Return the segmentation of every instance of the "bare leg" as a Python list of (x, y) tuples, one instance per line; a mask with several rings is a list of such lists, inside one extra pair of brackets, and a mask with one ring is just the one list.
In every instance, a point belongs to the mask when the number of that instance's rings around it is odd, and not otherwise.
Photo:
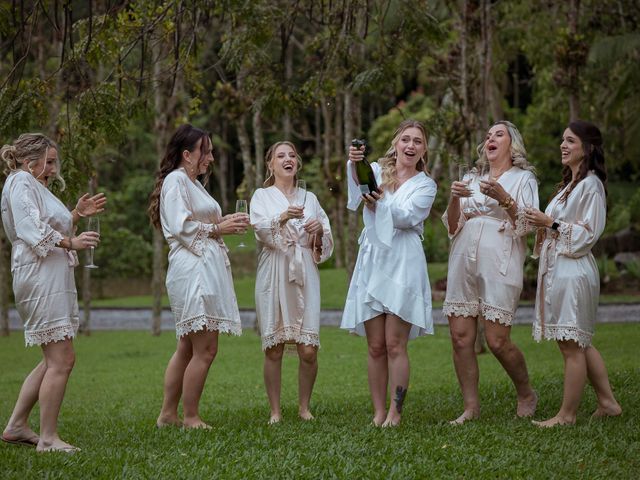
[(299, 387), (299, 416), (305, 420), (310, 420), (314, 419), (309, 407), (314, 384), (317, 374), (318, 367), (317, 358), (317, 347), (312, 345), (306, 345), (298, 344), (297, 349), (300, 362), (298, 379)]
[(462, 424), (468, 420), (472, 420), (480, 416), (480, 408), (478, 388), (479, 376), (479, 372), (476, 354), (474, 348), (477, 331), (477, 319), (474, 317), (450, 316), (448, 318), (453, 349), (453, 357), (454, 365), (463, 398), (463, 405), (464, 411), (458, 418), (450, 422), (452, 424)]
[(587, 374), (597, 396), (598, 406), (592, 417), (617, 416), (621, 414), (622, 410), (614, 396), (610, 385), (606, 368), (601, 355), (598, 350), (591, 346), (585, 349), (587, 368)]
[(385, 340), (385, 315), (380, 315), (369, 320), (364, 323), (368, 346), (368, 380), (374, 411), (373, 423), (377, 426), (381, 426), (387, 417), (386, 404), (388, 373), (387, 352)]
[(183, 393), (184, 426), (187, 428), (211, 428), (199, 417), (199, 404), (206, 380), (209, 369), (217, 353), (218, 343), (218, 331), (200, 331), (188, 334), (191, 342), (193, 354), (191, 359), (184, 372)]
[(182, 424), (178, 414), (178, 407), (182, 392), (185, 371), (192, 357), (192, 347), (191, 342), (188, 336), (183, 336), (178, 340), (177, 347), (169, 362), (165, 373), (164, 382), (164, 394), (162, 408), (156, 423), (157, 427), (170, 426), (181, 426)]
[(2, 435), (6, 440), (13, 441), (28, 441), (37, 446), (39, 438), (37, 434), (30, 428), (28, 421), (29, 416), (34, 406), (37, 401), (42, 380), (46, 371), (46, 366), (43, 359), (30, 373), (26, 378), (22, 386), (12, 414)]
[(488, 344), (490, 349), (501, 364), (511, 379), (516, 389), (517, 395), (517, 417), (531, 417), (535, 412), (538, 400), (537, 395), (529, 383), (529, 378), (524, 356), (510, 338), (511, 327), (492, 321), (485, 321), (485, 330)]
[(387, 350), (387, 356), (389, 368), (389, 381), (391, 396), (390, 406), (383, 427), (390, 426), (396, 426), (400, 423), (403, 403), (408, 390), (410, 369), (407, 348), (408, 340), (411, 328), (411, 324), (406, 322), (396, 315), (387, 314), (385, 324), (385, 338)]
[(265, 386), (271, 410), (269, 424), (279, 423), (282, 419), (280, 403), (281, 385), (281, 376), (282, 360), (285, 343), (266, 349), (265, 353), (264, 374), (264, 378)]
[(552, 418), (548, 420), (540, 422), (532, 422), (539, 427), (552, 427), (558, 425), (575, 424), (577, 412), (586, 381), (587, 373), (587, 364), (585, 352), (576, 342), (570, 341), (557, 341), (564, 358), (564, 379), (563, 398), (561, 407), (558, 413)]
[(56, 342), (52, 342), (42, 346), (45, 359), (46, 369), (39, 389), (40, 417), (40, 440), (37, 447), (37, 451), (73, 451), (78, 449), (61, 440), (57, 431), (58, 417), (69, 377), (75, 362), (75, 355), (71, 338)]

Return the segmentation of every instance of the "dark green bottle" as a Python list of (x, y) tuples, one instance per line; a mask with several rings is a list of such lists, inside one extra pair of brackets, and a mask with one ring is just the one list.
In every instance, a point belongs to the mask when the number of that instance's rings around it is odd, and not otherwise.
[[(380, 192), (372, 168), (365, 155), (361, 161), (353, 162), (355, 165), (356, 179), (362, 195), (370, 194), (372, 192)], [(363, 146), (366, 146), (366, 142), (361, 139), (353, 139), (351, 143), (352, 146), (359, 149)], [(365, 152), (366, 154), (366, 147)]]

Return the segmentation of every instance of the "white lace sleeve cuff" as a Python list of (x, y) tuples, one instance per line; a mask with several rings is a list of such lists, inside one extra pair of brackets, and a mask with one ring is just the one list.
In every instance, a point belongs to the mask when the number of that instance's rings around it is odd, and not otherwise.
[(200, 256), (202, 255), (206, 239), (207, 239), (214, 230), (214, 224), (201, 223), (197, 233), (189, 248), (195, 255)]
[(527, 222), (524, 208), (518, 207), (515, 219), (515, 225), (514, 232), (516, 236), (522, 236), (526, 235), (535, 230), (533, 226)]
[(455, 231), (452, 234), (449, 230), (448, 213), (448, 208), (444, 213), (441, 218), (446, 228), (449, 239), (452, 240), (462, 229), (466, 222), (466, 218), (461, 207), (460, 213)]
[(33, 249), (37, 256), (42, 257), (46, 257), (50, 251), (58, 245), (63, 239), (63, 235), (58, 232), (52, 229), (48, 234), (33, 247)]
[(287, 250), (287, 246), (284, 233), (284, 229), (280, 222), (280, 216), (278, 215), (271, 219), (270, 225), (271, 239), (272, 243), (274, 247), (280, 250), (285, 251)]
[(558, 233), (558, 253), (569, 256), (573, 254), (574, 247), (573, 246), (572, 237), (573, 225), (569, 223), (559, 222)]

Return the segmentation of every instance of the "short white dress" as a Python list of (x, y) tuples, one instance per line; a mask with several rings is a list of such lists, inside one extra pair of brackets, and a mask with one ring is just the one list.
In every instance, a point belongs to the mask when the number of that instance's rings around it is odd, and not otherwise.
[(70, 237), (73, 233), (73, 223), (72, 214), (62, 202), (28, 172), (19, 170), (11, 172), (6, 180), (2, 191), (1, 210), (4, 229), (12, 245), (11, 262), (16, 308), (23, 322), (26, 346), (42, 345), (75, 337), (79, 323), (77, 296), (73, 268), (78, 265), (77, 253), (56, 246), (65, 236)]
[[(437, 191), (436, 183), (424, 173), (419, 173), (403, 183), (395, 192), (385, 192), (382, 199), (378, 201), (374, 213), (368, 207), (363, 208), (364, 228), (359, 238), (360, 246), (343, 313), (341, 327), (362, 336), (366, 335), (364, 322), (384, 313), (392, 313), (411, 324), (410, 338), (433, 333), (431, 293), (426, 260), (422, 245), (423, 223), (428, 216)], [(347, 162), (348, 192), (348, 209), (356, 210), (363, 198), (351, 172), (351, 162)], [(380, 166), (375, 161), (372, 166), (378, 184), (382, 183)]]
[[(333, 241), (329, 220), (313, 192), (307, 192), (304, 203), (304, 219), (290, 219), (284, 226), (280, 226), (279, 217), (289, 206), (289, 201), (276, 186), (266, 188), (256, 190), (250, 202), (250, 216), (259, 249), (255, 291), (256, 312), (264, 350), (282, 343), (293, 343), (320, 346), (319, 337), (321, 299), (320, 294), (320, 279), (317, 265), (313, 255), (313, 248), (317, 246), (320, 250), (318, 263), (322, 263), (332, 255)], [(304, 230), (303, 226), (309, 219), (316, 219), (322, 223), (324, 232), (321, 245), (313, 245), (312, 238)]]
[(538, 342), (542, 339), (555, 340), (573, 340), (583, 347), (589, 346), (594, 333), (600, 289), (599, 273), (597, 265), (591, 250), (603, 232), (606, 220), (606, 198), (603, 183), (594, 173), (590, 172), (587, 177), (577, 184), (564, 202), (559, 201), (567, 187), (557, 194), (547, 206), (545, 213), (555, 219), (560, 225), (557, 231), (545, 228), (540, 230), (537, 252), (539, 259), (538, 284), (536, 303), (536, 317), (533, 327), (533, 336)]
[(166, 279), (166, 286), (176, 325), (176, 336), (179, 338), (192, 332), (205, 330), (238, 335), (242, 334), (241, 323), (226, 246), (221, 239), (210, 238), (209, 234), (214, 230), (214, 224), (222, 222), (221, 207), (209, 194), (199, 181), (190, 179), (184, 170), (180, 168), (170, 173), (164, 180), (161, 192), (160, 205), (160, 215), (163, 234), (169, 245), (168, 268)]
[[(511, 326), (518, 305), (523, 283), (523, 268), (526, 252), (526, 235), (534, 230), (527, 225), (523, 211), (526, 206), (539, 207), (537, 180), (532, 172), (514, 166), (501, 175), (498, 182), (518, 204), (517, 218), (514, 224), (509, 216), (496, 200), (481, 193), (478, 175), (471, 175), (469, 187), (474, 196), (460, 199), (460, 214), (456, 230), (449, 234), (451, 243), (448, 267), (447, 286), (443, 310), (444, 316), (459, 316), (476, 317), (481, 315), (484, 319)], [(442, 219), (448, 231), (448, 211), (444, 212)]]

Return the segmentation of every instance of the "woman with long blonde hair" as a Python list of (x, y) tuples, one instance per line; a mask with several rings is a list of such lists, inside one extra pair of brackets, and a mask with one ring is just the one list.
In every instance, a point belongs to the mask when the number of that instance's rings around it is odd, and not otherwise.
[[(347, 167), (349, 193), (348, 208), (355, 211), (364, 200), (363, 216), (365, 225), (359, 240), (360, 248), (347, 296), (341, 327), (359, 335), (366, 335), (368, 347), (368, 380), (374, 411), (373, 424), (377, 426), (394, 426), (400, 423), (402, 410), (409, 383), (409, 361), (407, 346), (409, 340), (420, 335), (433, 334), (431, 295), (426, 259), (422, 243), (423, 224), (428, 216), (436, 194), (436, 184), (427, 174), (427, 135), (425, 127), (415, 120), (406, 120), (400, 124), (384, 157), (371, 165), (381, 191), (362, 195), (356, 180), (354, 162), (363, 161), (363, 150), (350, 146)], [(387, 394), (389, 390), (392, 398), (387, 410)]]

